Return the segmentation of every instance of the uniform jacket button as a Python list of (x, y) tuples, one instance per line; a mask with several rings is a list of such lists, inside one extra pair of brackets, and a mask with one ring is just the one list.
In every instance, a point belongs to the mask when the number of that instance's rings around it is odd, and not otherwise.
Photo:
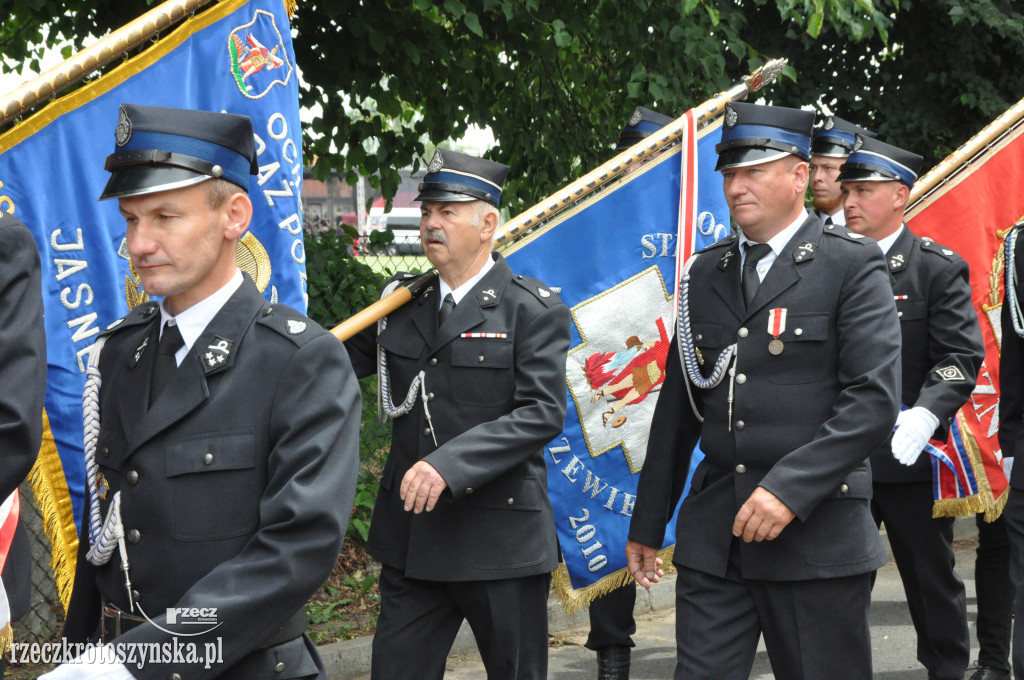
[(127, 532), (126, 536), (126, 540), (132, 544), (138, 544), (141, 538), (141, 533), (136, 529), (132, 529)]
[(427, 394), (427, 401), (433, 401), (435, 397), (434, 392), (433, 394), (432, 392)]
[(129, 470), (126, 474), (126, 480), (129, 485), (133, 485), (137, 484), (139, 477), (139, 473), (135, 470)]
[(746, 468), (744, 464), (740, 464), (736, 465), (735, 469), (736, 473), (740, 474), (744, 474), (746, 472)]
[(181, 674), (177, 673), (173, 673), (169, 676), (168, 680), (182, 680)]
[(214, 455), (208, 452), (203, 456), (203, 461), (205, 465), (211, 465), (214, 461)]
[(514, 505), (514, 498), (509, 497), (506, 502), (509, 506)]
[(842, 483), (844, 484), (841, 484), (840, 489), (839, 488), (840, 493), (844, 494), (848, 493), (849, 489), (848, 485), (846, 483)]
[(735, 427), (736, 429), (741, 431), (745, 428), (745, 424), (744, 421), (740, 420), (735, 422)]
[(285, 664), (282, 662), (280, 662), (275, 665), (274, 670), (277, 674), (281, 672), (285, 669)]
[(107, 447), (103, 447), (102, 454), (104, 458), (109, 457), (109, 448)]
[(139, 591), (133, 589), (131, 594), (134, 601), (137, 602), (141, 599), (141, 595)]
[(740, 338), (745, 338), (748, 336), (749, 332), (747, 328), (745, 327), (741, 327), (738, 331), (737, 333)]
[(738, 374), (736, 377), (736, 383), (740, 384), (744, 384), (745, 383), (747, 378), (746, 378), (745, 374)]
[(474, 492), (473, 488), (466, 488), (465, 490), (465, 494), (468, 495), (473, 493)]
[(479, 355), (477, 358), (477, 362), (479, 363), (483, 363), (485, 359), (484, 355)]
[(436, 357), (432, 357), (429, 361), (429, 365), (433, 367), (437, 365), (438, 361)]
[(796, 328), (794, 331), (794, 335), (798, 336), (802, 335), (803, 330), (801, 329), (803, 328)]
[(423, 436), (431, 436), (431, 429), (428, 427), (423, 429)]

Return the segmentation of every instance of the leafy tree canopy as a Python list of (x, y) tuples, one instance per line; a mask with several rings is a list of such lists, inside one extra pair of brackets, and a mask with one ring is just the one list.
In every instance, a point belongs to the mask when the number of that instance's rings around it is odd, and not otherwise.
[[(637, 104), (675, 116), (722, 90), (770, 57), (789, 58), (787, 77), (763, 93), (771, 103), (790, 106), (823, 104), (836, 114), (875, 129), (885, 140), (916, 151), (935, 163), (1024, 94), (1024, 13), (1013, 0), (578, 0), (546, 3), (539, 0), (299, 0), (294, 23), (297, 61), (303, 76), (301, 103), (315, 114), (306, 131), (307, 157), (318, 156), (317, 174), (337, 170), (351, 181), (363, 173), (389, 197), (398, 188), (398, 167), (422, 168), (433, 145), (463, 136), (470, 125), (491, 128), (497, 143), (487, 156), (513, 166), (504, 196), (515, 214), (611, 156), (617, 134)], [(0, 0), (6, 20), (0, 28), (0, 50), (8, 70), (32, 67), (42, 46), (67, 39), (77, 47), (86, 35), (102, 35), (150, 8), (145, 0), (96, 0), (68, 15), (66, 3), (55, 0)]]

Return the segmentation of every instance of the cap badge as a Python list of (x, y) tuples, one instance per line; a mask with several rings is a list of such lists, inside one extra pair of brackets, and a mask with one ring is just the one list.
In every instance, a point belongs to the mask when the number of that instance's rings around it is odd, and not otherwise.
[(131, 121), (126, 109), (122, 103), (119, 110), (119, 119), (115, 129), (115, 141), (118, 147), (122, 147), (126, 145), (131, 138), (133, 130)]
[(827, 131), (834, 128), (834, 122), (832, 117), (828, 117), (825, 121), (822, 129)]
[(289, 334), (296, 335), (303, 333), (307, 329), (307, 325), (304, 321), (291, 320), (287, 320), (287, 329)]
[(435, 173), (440, 171), (444, 166), (444, 158), (441, 149), (435, 149), (434, 155), (427, 168), (428, 173)]
[(734, 127), (738, 120), (738, 115), (736, 111), (731, 107), (727, 105), (725, 115), (725, 123), (726, 127)]
[(855, 140), (853, 146), (853, 151), (859, 151), (863, 145), (863, 139), (860, 135), (856, 135)]
[(628, 123), (631, 126), (636, 126), (641, 122), (642, 118), (642, 114), (638, 106), (634, 111), (629, 120)]

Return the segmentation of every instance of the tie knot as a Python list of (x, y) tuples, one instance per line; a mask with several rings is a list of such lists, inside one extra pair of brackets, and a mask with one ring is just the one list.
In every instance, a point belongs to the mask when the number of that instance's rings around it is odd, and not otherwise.
[(174, 355), (184, 344), (180, 331), (176, 324), (165, 323), (161, 335), (157, 348), (157, 353), (165, 355)]
[(745, 244), (745, 266), (753, 267), (765, 256), (771, 251), (771, 247), (767, 244), (761, 243), (753, 244), (749, 242)]
[(450, 315), (456, 305), (452, 294), (448, 293), (444, 298), (438, 315), (438, 325), (440, 326)]

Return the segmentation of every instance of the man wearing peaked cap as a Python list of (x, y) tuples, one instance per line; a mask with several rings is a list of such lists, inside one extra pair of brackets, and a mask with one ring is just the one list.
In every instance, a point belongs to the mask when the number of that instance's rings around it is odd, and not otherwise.
[(425, 254), (436, 269), (415, 299), (345, 343), (358, 375), (378, 374), (380, 410), (393, 420), (392, 446), (383, 470), (367, 544), (368, 552), (382, 564), (380, 579), (381, 607), (373, 642), (371, 676), (382, 680), (440, 678), (461, 622), (469, 621), (490, 678), (542, 680), (547, 676), (547, 601), (551, 572), (557, 565), (559, 555), (552, 509), (548, 497), (544, 447), (562, 431), (566, 409), (565, 364), (570, 336), (570, 311), (543, 282), (513, 273), (501, 255), (491, 252), (502, 188), (509, 169), (506, 165), (438, 148), (419, 187), (421, 206), (420, 232)]
[(845, 224), (845, 217), (842, 208), (842, 198), (841, 187), (837, 179), (843, 162), (853, 150), (858, 135), (864, 138), (875, 138), (875, 133), (836, 116), (827, 116), (821, 127), (814, 136), (811, 143), (810, 180), (814, 207), (818, 216), (826, 224)]
[(638, 105), (631, 115), (626, 125), (619, 134), (615, 152), (621, 152), (631, 147), (652, 134), (660, 130), (674, 121), (674, 118), (659, 113)]
[(191, 678), (326, 678), (322, 662), (305, 629), (305, 603), (333, 570), (347, 525), (358, 468), (359, 390), (342, 344), (311, 320), (284, 305), (269, 304), (235, 262), (235, 249), (253, 214), (247, 192), (256, 157), (251, 122), (247, 116), (122, 104), (115, 135), (116, 150), (105, 161), (111, 176), (101, 198), (115, 198), (125, 223), (127, 252), (147, 294), (163, 298), (141, 304), (101, 333), (89, 362), (101, 379), (87, 384), (87, 421), (100, 424), (85, 431), (88, 485), (73, 591), (64, 629), (66, 641), (169, 646), (186, 639), (202, 649), (218, 649), (217, 658), (159, 657), (129, 671), (113, 653), (64, 664), (45, 676), (48, 680)]
[(748, 679), (762, 633), (776, 678), (795, 680), (837, 677), (868, 680), (872, 676), (869, 612), (871, 575), (887, 558), (870, 512), (871, 478), (864, 456), (884, 441), (898, 412), (899, 329), (882, 255), (871, 242), (851, 236), (843, 227), (828, 229), (804, 208), (813, 112), (730, 102), (718, 147), (725, 197), (740, 234), (717, 242), (691, 258), (679, 295), (687, 303), (680, 314), (651, 428), (626, 550), (630, 569), (643, 587), (662, 576), (657, 554), (671, 513), (682, 493), (696, 443), (704, 453), (680, 510), (675, 539), (677, 642), (676, 679)]
[(902, 335), (902, 404), (894, 433), (870, 454), (873, 482), (872, 510), (876, 524), (885, 523), (886, 532), (903, 584), (918, 638), (918, 658), (935, 680), (962, 679), (969, 661), (970, 648), (964, 583), (954, 569), (953, 517), (933, 518), (932, 468), (929, 455), (921, 453), (930, 439), (944, 442), (955, 414), (971, 395), (985, 353), (976, 312), (972, 306), (968, 264), (952, 250), (913, 234), (904, 222), (904, 209), (922, 163), (921, 156), (875, 139), (859, 137), (839, 176), (849, 230), (874, 239), (886, 257)]

